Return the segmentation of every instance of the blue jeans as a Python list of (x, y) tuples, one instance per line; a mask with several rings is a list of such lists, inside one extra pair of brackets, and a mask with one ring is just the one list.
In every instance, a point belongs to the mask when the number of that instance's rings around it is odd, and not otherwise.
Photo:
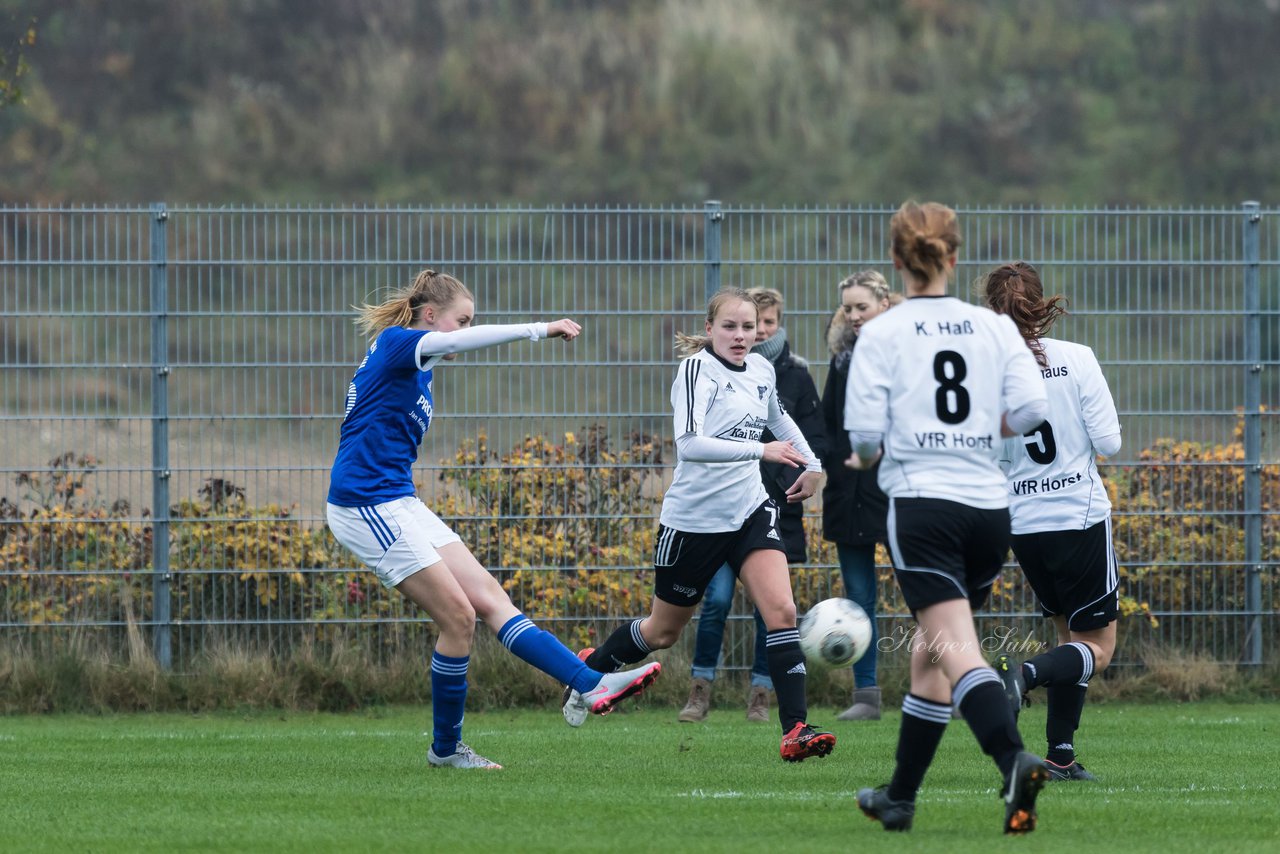
[[(736, 577), (729, 565), (725, 564), (718, 570), (705, 591), (696, 634), (691, 672), (693, 677), (713, 681), (721, 660), (725, 623), (733, 601)], [(751, 676), (751, 685), (763, 687), (771, 691), (775, 689), (768, 668), (766, 650), (766, 628), (757, 608), (753, 609), (756, 626), (755, 655)]]
[(876, 616), (878, 581), (875, 569), (875, 544), (863, 545), (849, 545), (837, 543), (837, 554), (847, 597), (860, 606), (871, 619), (872, 627), (871, 644), (866, 654), (852, 665), (855, 688), (867, 688), (876, 686), (878, 628)]

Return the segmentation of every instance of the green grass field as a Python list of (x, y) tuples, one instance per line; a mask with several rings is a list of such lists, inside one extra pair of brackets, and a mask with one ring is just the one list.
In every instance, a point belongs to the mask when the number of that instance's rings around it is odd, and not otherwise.
[[(275, 851), (898, 851), (915, 848), (951, 851), (1280, 851), (1280, 705), (1207, 703), (1154, 705), (1104, 704), (1088, 708), (1079, 742), (1082, 760), (1101, 778), (1098, 784), (1051, 784), (1040, 798), (1040, 830), (1026, 838), (1003, 838), (996, 774), (961, 721), (952, 722), (921, 795), (914, 830), (905, 837), (885, 832), (859, 814), (851, 799), (856, 788), (886, 781), (891, 771), (899, 714), (871, 723), (835, 723), (831, 709), (814, 710), (814, 721), (830, 724), (840, 740), (833, 757), (788, 766), (777, 757), (778, 727), (744, 722), (740, 709), (716, 710), (707, 724), (677, 724), (673, 708), (629, 708), (571, 731), (553, 709), (470, 714), (464, 738), (506, 768), (495, 773), (431, 769), (424, 762), (430, 710), (398, 708), (348, 715), (285, 713), (12, 717), (0, 719), (0, 851), (270, 850)], [(1042, 750), (1043, 706), (1024, 711), (1021, 727), (1030, 747)]]

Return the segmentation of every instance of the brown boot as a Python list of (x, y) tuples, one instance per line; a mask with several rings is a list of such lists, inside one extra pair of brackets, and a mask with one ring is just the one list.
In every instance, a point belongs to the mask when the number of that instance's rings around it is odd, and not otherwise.
[(746, 720), (752, 722), (768, 722), (770, 715), (770, 691), (762, 686), (752, 686), (749, 694), (746, 713)]
[(711, 682), (701, 678), (693, 678), (689, 697), (686, 704), (677, 717), (680, 722), (700, 722), (705, 721), (708, 715), (711, 701)]
[(858, 720), (879, 720), (881, 716), (881, 689), (877, 687), (855, 689), (853, 696), (853, 705), (838, 715), (837, 720), (845, 721)]

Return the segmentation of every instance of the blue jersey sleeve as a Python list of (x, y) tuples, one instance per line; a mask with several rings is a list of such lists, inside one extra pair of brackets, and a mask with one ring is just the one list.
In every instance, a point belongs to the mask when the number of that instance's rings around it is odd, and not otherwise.
[(422, 330), (414, 330), (401, 327), (388, 327), (378, 337), (374, 346), (380, 353), (383, 362), (390, 370), (420, 370), (417, 355), (418, 342), (429, 332)]

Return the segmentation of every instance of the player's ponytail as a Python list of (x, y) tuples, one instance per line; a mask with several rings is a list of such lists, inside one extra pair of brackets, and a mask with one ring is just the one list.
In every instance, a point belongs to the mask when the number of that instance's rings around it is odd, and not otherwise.
[(1041, 367), (1049, 366), (1041, 340), (1058, 318), (1068, 313), (1064, 305), (1066, 298), (1060, 295), (1045, 300), (1040, 275), (1033, 266), (1023, 261), (1018, 261), (999, 266), (986, 274), (980, 285), (982, 296), (992, 310), (1011, 318)]
[(675, 349), (678, 354), (682, 356), (690, 356), (710, 346), (710, 340), (709, 336), (703, 335), (691, 335), (686, 333), (678, 332), (675, 335)]
[(922, 204), (907, 200), (894, 215), (890, 223), (892, 254), (912, 275), (924, 282), (929, 282), (949, 272), (948, 260), (955, 254), (961, 242), (955, 211), (945, 205), (931, 202)]
[(361, 334), (369, 338), (374, 338), (383, 330), (392, 326), (409, 326), (414, 322), (417, 312), (424, 306), (429, 304), (443, 310), (450, 306), (461, 296), (475, 301), (473, 295), (462, 282), (450, 275), (428, 269), (419, 272), (411, 285), (393, 293), (390, 298), (379, 304), (363, 304), (357, 307), (358, 315), (354, 321)]
[[(717, 292), (708, 303), (706, 319), (706, 323), (713, 324), (720, 309), (726, 305), (735, 302), (745, 302), (756, 308), (756, 303), (750, 293), (743, 289), (735, 287), (726, 287)], [(684, 333), (675, 333), (675, 348), (677, 353), (683, 356), (689, 356), (709, 347), (712, 339), (707, 335), (691, 335)]]

